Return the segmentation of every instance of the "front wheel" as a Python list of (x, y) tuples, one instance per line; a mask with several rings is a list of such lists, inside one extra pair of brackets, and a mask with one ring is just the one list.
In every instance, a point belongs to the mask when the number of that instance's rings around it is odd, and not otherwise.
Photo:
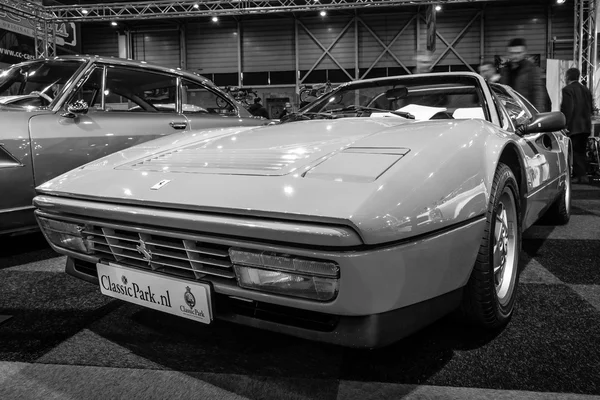
[(518, 272), (519, 256), (521, 245), (521, 231), (519, 190), (513, 171), (506, 165), (501, 162), (496, 171), (493, 182), (486, 217), (486, 225), (475, 264), (472, 272), (463, 294), (462, 312), (472, 322), (481, 327), (488, 329), (493, 329), (501, 327), (507, 324), (513, 313), (518, 283)]
[(557, 225), (564, 225), (569, 222), (571, 213), (571, 171), (570, 162), (566, 169), (565, 183), (559, 196), (544, 215), (544, 219), (549, 223)]

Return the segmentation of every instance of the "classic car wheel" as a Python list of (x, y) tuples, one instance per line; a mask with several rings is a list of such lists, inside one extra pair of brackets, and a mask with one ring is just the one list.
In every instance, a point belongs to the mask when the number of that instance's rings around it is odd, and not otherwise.
[(571, 168), (567, 168), (564, 187), (560, 195), (548, 210), (544, 216), (545, 219), (550, 223), (558, 225), (563, 225), (568, 223), (570, 219), (571, 195)]
[(518, 282), (518, 266), (521, 243), (521, 229), (519, 195), (518, 185), (511, 169), (504, 164), (500, 163), (495, 174), (486, 216), (486, 226), (476, 261), (463, 295), (462, 311), (470, 321), (484, 328), (497, 328), (505, 325), (510, 320), (514, 308), (516, 289)]

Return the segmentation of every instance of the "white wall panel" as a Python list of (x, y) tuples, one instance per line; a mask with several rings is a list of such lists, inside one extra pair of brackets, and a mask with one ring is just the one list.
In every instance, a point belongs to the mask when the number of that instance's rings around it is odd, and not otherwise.
[[(366, 15), (361, 18), (366, 24), (379, 38), (385, 45), (389, 45), (390, 43), (398, 33), (417, 13), (394, 13), (386, 15)], [(369, 68), (381, 53), (384, 49), (363, 24), (359, 22), (359, 68)], [(415, 18), (392, 45), (389, 50), (405, 65), (412, 65), (416, 43), (415, 27), (416, 23)], [(395, 59), (386, 52), (379, 60), (373, 68), (384, 67), (398, 67), (399, 65)]]
[[(557, 59), (573, 60), (574, 34), (574, 17), (573, 13), (574, 5), (572, 0), (570, 0), (561, 5), (553, 5), (551, 8), (551, 38), (549, 39), (555, 38), (559, 40), (554, 47), (554, 58)], [(597, 25), (600, 21), (596, 21)]]
[[(302, 19), (300, 20), (306, 28), (325, 48), (329, 47), (352, 19), (351, 17), (332, 17), (322, 18), (318, 18)], [(355, 60), (354, 53), (354, 23), (351, 23), (349, 27), (329, 51), (336, 60), (343, 68), (354, 69)], [(324, 52), (323, 48), (318, 45), (302, 26), (299, 26), (298, 32), (299, 52), (299, 66), (300, 70), (309, 70)], [(327, 55), (319, 63), (316, 69), (339, 69), (338, 65)]]
[(180, 57), (179, 32), (171, 30), (169, 31), (151, 31), (137, 32), (133, 33), (133, 53), (134, 59), (147, 61), (147, 62), (173, 68), (180, 67)]
[(242, 22), (242, 52), (243, 68), (245, 72), (270, 71), (282, 71), (295, 69), (294, 19), (290, 17), (281, 17), (261, 20), (248, 20)]
[(101, 24), (81, 24), (82, 49), (82, 53), (87, 54), (118, 57), (119, 53), (118, 42), (118, 35), (116, 30), (105, 23)]
[(210, 23), (188, 23), (186, 27), (187, 69), (201, 73), (229, 73), (236, 72), (238, 67), (238, 55), (237, 51), (238, 45), (237, 28), (236, 21), (221, 19), (218, 24)]
[(541, 5), (537, 6), (498, 6), (491, 4), (486, 7), (485, 14), (485, 22), (486, 26), (485, 35), (485, 59), (493, 61), (495, 55), (505, 56), (506, 52), (506, 47), (510, 39), (518, 37), (525, 38), (527, 42), (527, 46), (529, 54), (540, 54), (543, 68), (545, 64), (546, 52), (547, 18), (546, 7)]
[[(473, 20), (469, 27), (452, 47), (468, 64), (478, 65), (480, 61), (480, 18), (478, 15), (479, 10), (475, 9), (459, 10), (440, 12), (437, 17), (436, 26), (439, 33), (450, 45), (467, 25)], [(452, 50), (449, 50), (440, 61), (437, 65), (455, 65), (463, 63)], [(433, 56), (435, 61), (448, 48), (444, 42), (438, 37), (436, 37), (436, 51)], [(421, 37), (423, 49), (426, 43), (426, 31)], [(426, 26), (423, 20), (421, 26), (425, 29)]]

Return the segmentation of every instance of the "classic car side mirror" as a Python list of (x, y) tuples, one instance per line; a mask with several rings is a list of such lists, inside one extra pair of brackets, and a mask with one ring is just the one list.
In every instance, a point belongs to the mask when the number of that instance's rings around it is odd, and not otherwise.
[(558, 112), (550, 112), (540, 113), (535, 116), (531, 122), (522, 125), (517, 129), (517, 133), (521, 135), (546, 132), (559, 131), (566, 127), (566, 118), (562, 112), (556, 111)]
[(387, 100), (392, 101), (403, 98), (406, 98), (408, 95), (408, 90), (405, 86), (402, 86), (387, 90), (385, 94)]
[(61, 116), (63, 117), (70, 118), (75, 118), (79, 115), (81, 114), (85, 114), (88, 112), (89, 108), (88, 104), (83, 100), (78, 100), (73, 103), (67, 105), (67, 112), (62, 114)]

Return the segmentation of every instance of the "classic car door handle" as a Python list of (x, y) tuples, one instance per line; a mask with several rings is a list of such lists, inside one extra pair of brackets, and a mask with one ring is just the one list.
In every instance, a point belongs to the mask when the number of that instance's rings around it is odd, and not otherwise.
[(169, 125), (175, 129), (186, 129), (187, 127), (187, 123), (185, 122), (170, 122)]

